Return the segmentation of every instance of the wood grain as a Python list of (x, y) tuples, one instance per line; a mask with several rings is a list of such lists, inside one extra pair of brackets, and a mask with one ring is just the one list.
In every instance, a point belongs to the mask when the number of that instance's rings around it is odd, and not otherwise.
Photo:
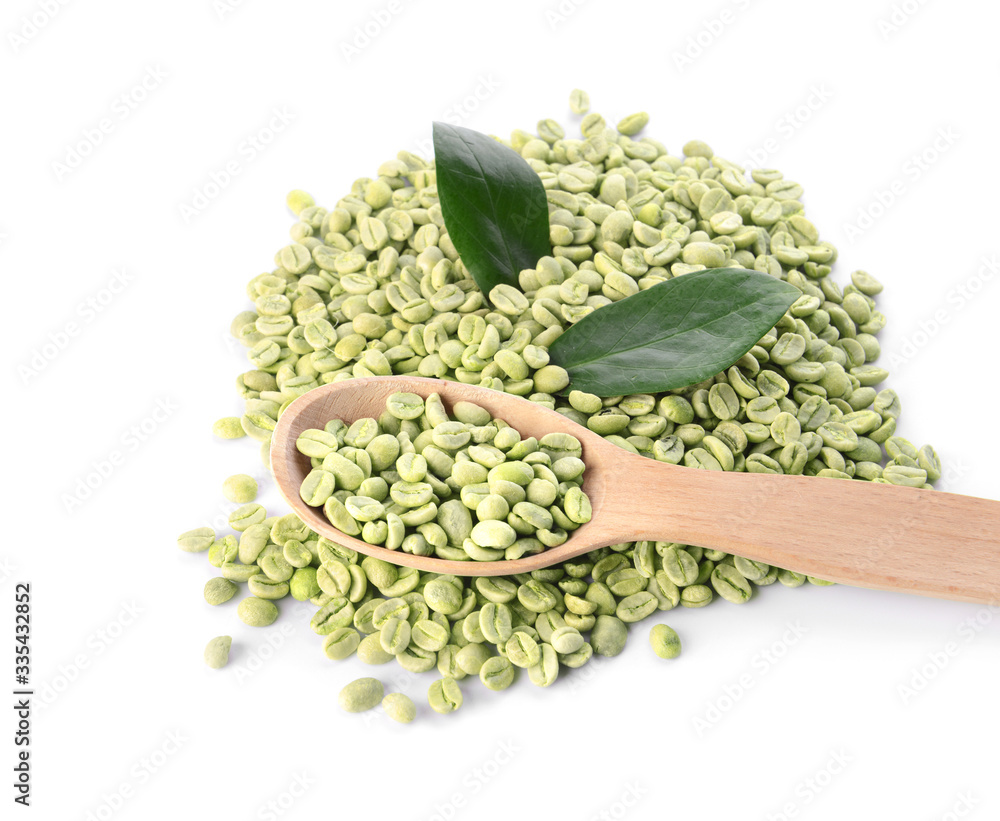
[[(368, 555), (427, 571), (470, 576), (524, 573), (570, 559), (601, 546), (627, 541), (660, 540), (713, 548), (827, 580), (853, 585), (979, 603), (1000, 603), (1000, 502), (953, 494), (863, 482), (812, 477), (713, 472), (670, 465), (628, 453), (558, 413), (512, 395), (462, 383), (411, 377), (375, 377), (347, 380), (314, 389), (293, 402), (281, 416), (271, 442), (271, 465), (281, 494), (300, 518), (320, 535)], [(388, 396), (397, 391), (441, 395), (447, 408), (463, 400), (477, 403), (528, 437), (566, 430), (582, 441), (587, 468), (583, 487), (593, 505), (593, 520), (572, 533), (565, 544), (514, 561), (464, 562), (417, 556), (364, 543), (333, 528), (320, 509), (308, 507), (297, 492), (310, 467), (309, 459), (296, 451), (295, 440), (307, 428), (321, 428), (332, 418), (379, 417)]]

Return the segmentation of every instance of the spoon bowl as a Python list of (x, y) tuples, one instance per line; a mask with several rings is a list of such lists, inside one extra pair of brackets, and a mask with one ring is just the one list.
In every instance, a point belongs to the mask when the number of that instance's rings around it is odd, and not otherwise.
[[(313, 389), (291, 403), (281, 415), (271, 441), (271, 466), (281, 495), (301, 519), (319, 535), (369, 556), (424, 571), (465, 576), (488, 576), (524, 573), (566, 561), (603, 546), (632, 541), (666, 541), (717, 549), (829, 581), (979, 603), (1000, 603), (1000, 502), (923, 489), (828, 478), (698, 470), (664, 463), (628, 452), (562, 415), (518, 396), (458, 382), (407, 376), (355, 378)], [(301, 433), (338, 417), (346, 422), (382, 415), (388, 397), (395, 392), (440, 396), (449, 412), (458, 400), (476, 403), (526, 437), (566, 431), (581, 441), (586, 468), (583, 486), (594, 510), (591, 521), (572, 532), (565, 543), (519, 559), (487, 562), (448, 560), (374, 546), (336, 530), (320, 509), (307, 506), (298, 491), (311, 466), (309, 458), (297, 451), (295, 443)]]
[[(342, 381), (317, 388), (296, 399), (282, 414), (271, 440), (271, 465), (281, 495), (303, 521), (318, 534), (357, 551), (392, 563), (445, 574), (472, 576), (487, 576), (523, 573), (563, 561), (599, 547), (621, 541), (594, 527), (602, 501), (606, 496), (607, 471), (601, 469), (607, 459), (628, 455), (589, 430), (573, 423), (564, 416), (535, 403), (493, 390), (461, 383), (420, 377), (369, 377)], [(299, 488), (311, 468), (310, 459), (296, 449), (295, 443), (301, 433), (310, 428), (322, 428), (331, 419), (340, 418), (349, 424), (359, 418), (377, 418), (384, 412), (387, 398), (395, 392), (410, 392), (425, 398), (437, 393), (450, 414), (456, 402), (465, 401), (477, 404), (508, 423), (524, 437), (540, 437), (556, 431), (569, 431), (581, 441), (586, 468), (582, 488), (590, 500), (594, 510), (593, 520), (577, 529), (564, 544), (519, 559), (487, 562), (446, 560), (430, 556), (418, 556), (370, 544), (345, 534), (333, 527), (320, 508), (309, 507), (300, 497)]]

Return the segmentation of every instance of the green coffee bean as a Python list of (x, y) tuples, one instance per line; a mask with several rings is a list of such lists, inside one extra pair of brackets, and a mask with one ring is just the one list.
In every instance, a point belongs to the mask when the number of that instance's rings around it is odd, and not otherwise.
[(223, 494), (229, 501), (241, 504), (252, 502), (256, 497), (258, 489), (258, 484), (254, 478), (245, 474), (237, 474), (227, 478), (223, 484)]
[(352, 624), (356, 613), (353, 603), (341, 596), (333, 598), (317, 610), (310, 623), (311, 628), (319, 635), (329, 635), (337, 629)]
[(204, 659), (206, 664), (213, 669), (218, 669), (224, 666), (228, 663), (232, 641), (231, 636), (220, 636), (214, 638), (209, 641), (204, 651)]
[(322, 565), (317, 571), (316, 578), (317, 584), (323, 592), (335, 597), (342, 597), (347, 595), (352, 583), (351, 575), (346, 565), (336, 562), (332, 562)]
[(480, 595), (489, 601), (506, 604), (516, 598), (517, 586), (508, 579), (501, 577), (478, 577), (475, 581), (475, 586)]
[(326, 636), (323, 643), (324, 652), (330, 660), (343, 660), (356, 653), (362, 637), (354, 630), (348, 627), (340, 627), (335, 629)]
[(526, 669), (538, 663), (541, 659), (541, 650), (536, 640), (528, 633), (518, 631), (511, 634), (504, 646), (504, 651), (507, 659), (516, 666)]
[(342, 688), (338, 697), (338, 703), (345, 712), (355, 713), (362, 712), (372, 709), (382, 701), (384, 694), (384, 686), (378, 679), (368, 677), (355, 680)]
[(312, 561), (313, 555), (310, 549), (301, 542), (294, 539), (289, 539), (284, 545), (282, 551), (282, 557), (292, 568), (301, 569), (307, 567)]
[(462, 607), (462, 594), (460, 589), (444, 579), (439, 578), (428, 583), (424, 590), (424, 595), (427, 605), (432, 611), (441, 613), (446, 616), (457, 613)]
[(389, 622), (394, 619), (404, 621), (408, 619), (410, 612), (410, 607), (406, 600), (400, 597), (393, 597), (385, 600), (379, 603), (374, 610), (372, 618), (372, 624), (376, 629), (380, 629)]
[(703, 584), (695, 584), (684, 588), (681, 592), (681, 599), (680, 603), (682, 607), (695, 608), (705, 606), (711, 602), (713, 595), (712, 589)]
[(258, 598), (275, 600), (283, 598), (289, 594), (290, 590), (289, 585), (284, 581), (276, 581), (263, 574), (258, 574), (251, 577), (248, 581), (249, 592)]
[(553, 610), (549, 610), (539, 614), (534, 622), (534, 626), (540, 638), (546, 642), (550, 642), (553, 632), (566, 624), (562, 616)]
[(239, 583), (243, 583), (248, 582), (250, 578), (259, 574), (260, 568), (256, 565), (245, 565), (234, 562), (225, 562), (220, 569), (221, 575), (228, 580)]
[(295, 569), (285, 560), (281, 550), (275, 546), (273, 552), (269, 552), (267, 547), (258, 559), (258, 564), (263, 574), (270, 580), (276, 582), (286, 582), (291, 579)]
[(377, 632), (378, 628), (375, 627), (373, 622), (374, 616), (374, 610), (381, 605), (382, 600), (377, 598), (373, 598), (357, 607), (352, 618), (353, 625), (361, 632), (367, 635)]
[(590, 643), (585, 642), (578, 650), (572, 653), (561, 656), (559, 660), (562, 665), (572, 669), (580, 668), (587, 663), (593, 657), (593, 649)]
[(882, 473), (882, 478), (889, 483), (893, 485), (918, 488), (923, 486), (927, 481), (928, 477), (927, 471), (922, 468), (905, 466), (896, 464), (891, 464), (886, 466)]
[(230, 600), (238, 590), (238, 586), (234, 582), (222, 577), (215, 577), (206, 582), (204, 589), (204, 597), (207, 603), (214, 606), (222, 604)]
[(390, 693), (385, 696), (382, 701), (382, 706), (385, 713), (395, 721), (406, 724), (412, 722), (416, 716), (416, 708), (414, 703), (407, 695), (400, 693)]
[(479, 612), (479, 622), (481, 633), (485, 640), (496, 645), (506, 642), (512, 635), (512, 614), (507, 605), (487, 602)]
[(541, 646), (541, 657), (539, 661), (528, 668), (529, 679), (537, 686), (547, 687), (554, 683), (558, 677), (559, 671), (559, 661), (557, 653), (553, 646), (544, 642)]
[(661, 570), (655, 573), (649, 581), (646, 589), (657, 599), (657, 609), (662, 611), (671, 609), (679, 604), (680, 598), (680, 588), (673, 582), (669, 578), (665, 572)]
[(471, 643), (460, 649), (457, 655), (456, 660), (460, 668), (468, 675), (478, 675), (483, 664), (493, 655), (490, 649), (482, 643)]
[(751, 560), (738, 556), (734, 558), (734, 568), (746, 579), (752, 581), (757, 581), (765, 577), (770, 569), (770, 566), (765, 563)]
[(226, 439), (233, 439), (242, 438), (246, 433), (241, 423), (240, 417), (224, 417), (219, 419), (214, 423), (212, 428), (213, 434), (219, 438)]
[(682, 549), (675, 547), (671, 547), (666, 549), (661, 557), (662, 568), (671, 582), (681, 587), (692, 584), (698, 575), (698, 565), (691, 555)]
[(626, 597), (619, 602), (616, 611), (617, 618), (625, 623), (631, 623), (642, 620), (657, 609), (658, 601), (652, 593), (643, 590)]
[(594, 652), (601, 656), (610, 657), (618, 655), (624, 648), (627, 636), (627, 629), (624, 622), (614, 616), (606, 615), (598, 615), (594, 627), (591, 632), (590, 641)]
[(640, 112), (626, 116), (618, 123), (617, 129), (620, 133), (628, 136), (632, 136), (642, 130), (648, 122), (650, 116), (645, 112)]
[(778, 574), (778, 581), (783, 585), (787, 587), (798, 587), (802, 585), (806, 582), (806, 578), (804, 575), (790, 571), (782, 570)]
[(556, 607), (559, 599), (539, 581), (531, 580), (518, 587), (517, 596), (518, 602), (529, 611), (536, 613), (544, 613)]
[(590, 107), (590, 100), (589, 95), (584, 91), (579, 89), (575, 89), (571, 92), (570, 99), (570, 107), (573, 113), (581, 115), (586, 114)]
[(233, 529), (241, 532), (254, 525), (263, 522), (266, 517), (266, 511), (261, 505), (254, 503), (242, 505), (230, 514), (229, 519), (229, 524)]
[(381, 643), (380, 634), (377, 633), (366, 636), (361, 640), (356, 651), (357, 656), (363, 663), (371, 665), (380, 665), (388, 663), (397, 657), (385, 651)]
[(568, 490), (564, 499), (564, 506), (566, 515), (573, 523), (580, 524), (584, 524), (590, 521), (592, 517), (592, 508), (589, 499), (578, 487), (573, 487)]
[(735, 566), (720, 564), (713, 569), (711, 576), (711, 585), (720, 596), (730, 602), (738, 604), (748, 601), (752, 595), (752, 589), (746, 578), (739, 571)]
[(188, 552), (202, 552), (207, 550), (215, 543), (215, 533), (213, 529), (206, 527), (201, 527), (181, 534), (177, 539), (177, 543), (181, 550)]
[(238, 552), (239, 561), (247, 566), (255, 563), (269, 542), (271, 528), (263, 522), (246, 528), (241, 534), (239, 541)]
[(579, 650), (585, 642), (583, 635), (576, 628), (566, 625), (556, 628), (551, 634), (549, 642), (555, 651), (560, 655), (566, 655), (571, 654)]
[(672, 659), (677, 657), (681, 651), (680, 639), (675, 631), (667, 625), (659, 624), (652, 627), (649, 636), (650, 645), (657, 656), (663, 659)]
[(434, 652), (440, 651), (447, 645), (449, 636), (448, 630), (436, 622), (429, 619), (421, 619), (414, 624), (411, 631), (411, 642), (422, 649)]
[(227, 535), (213, 543), (208, 552), (209, 563), (213, 566), (219, 568), (227, 562), (232, 562), (237, 558), (238, 550), (238, 544), (234, 536)]
[(271, 601), (252, 596), (240, 601), (237, 611), (239, 617), (246, 625), (254, 627), (263, 627), (271, 624), (278, 618), (278, 607)]
[(394, 565), (374, 557), (366, 557), (362, 560), (361, 565), (369, 581), (376, 587), (380, 589), (387, 589), (397, 582), (400, 570)]
[(936, 481), (941, 478), (942, 473), (942, 469), (940, 460), (933, 448), (929, 445), (924, 445), (918, 452), (917, 458), (919, 467), (925, 471), (928, 481)]
[(406, 620), (398, 618), (390, 618), (383, 623), (380, 630), (379, 637), (383, 650), (394, 656), (398, 656), (407, 649), (411, 640), (411, 629), (409, 624)]
[(432, 683), (428, 691), (428, 702), (433, 710), (441, 714), (447, 714), (453, 712), (461, 707), (463, 699), (462, 694), (456, 679), (448, 676)]
[(513, 683), (515, 676), (515, 669), (510, 660), (501, 656), (492, 656), (483, 663), (478, 674), (481, 681), (488, 689), (495, 691), (505, 690)]

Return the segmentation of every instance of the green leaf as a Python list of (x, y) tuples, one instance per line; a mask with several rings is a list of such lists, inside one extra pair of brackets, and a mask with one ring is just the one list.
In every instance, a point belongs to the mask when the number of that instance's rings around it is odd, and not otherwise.
[(437, 190), (446, 229), (463, 262), (486, 296), (498, 284), (505, 283), (517, 288), (521, 269), (534, 268), (540, 257), (550, 253), (548, 207), (545, 191), (539, 176), (516, 152), (491, 138), (472, 130), (436, 122), (433, 126)]
[(745, 269), (709, 269), (679, 276), (595, 311), (567, 329), (549, 348), (550, 361), (566, 369), (571, 379), (570, 388), (602, 396), (659, 392), (690, 386), (723, 371), (750, 350), (802, 293), (794, 286), (763, 273)]

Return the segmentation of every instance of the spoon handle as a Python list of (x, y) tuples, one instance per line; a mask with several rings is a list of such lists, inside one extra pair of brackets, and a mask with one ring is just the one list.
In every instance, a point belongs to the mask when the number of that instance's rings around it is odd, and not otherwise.
[(718, 549), (829, 581), (976, 603), (1000, 604), (1000, 502), (938, 491), (814, 477), (714, 472), (675, 467), (624, 453), (609, 466), (605, 503), (608, 511), (607, 537), (620, 541), (663, 540)]

